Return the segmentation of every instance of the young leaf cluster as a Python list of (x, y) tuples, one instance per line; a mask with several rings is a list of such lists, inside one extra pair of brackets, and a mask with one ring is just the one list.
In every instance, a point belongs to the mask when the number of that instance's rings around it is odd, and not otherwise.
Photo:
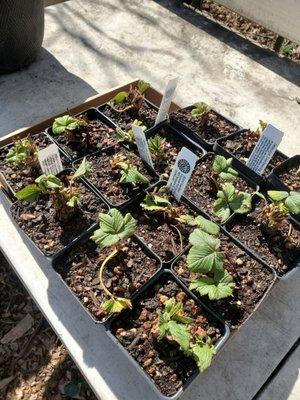
[[(108, 103), (115, 111), (121, 113), (132, 109), (137, 111), (143, 106), (144, 102), (144, 94), (146, 90), (150, 87), (150, 84), (144, 81), (140, 80), (135, 87), (131, 86), (128, 92), (122, 91), (116, 94)], [(125, 104), (123, 108), (120, 107), (116, 108), (115, 105)]]
[(134, 187), (138, 184), (149, 184), (149, 179), (145, 175), (141, 173), (135, 165), (131, 164), (127, 158), (123, 154), (118, 153), (114, 157), (110, 162), (112, 168), (116, 169), (120, 175), (120, 183), (124, 184), (128, 184)]
[(39, 169), (38, 156), (38, 149), (33, 140), (28, 135), (28, 137), (21, 139), (15, 141), (13, 145), (10, 149), (6, 157), (7, 162), (14, 165), (18, 166), (21, 170), (29, 168)]
[(196, 117), (203, 116), (209, 113), (211, 109), (206, 103), (202, 102), (197, 102), (194, 104), (194, 108), (191, 110), (191, 114)]
[(223, 223), (230, 217), (231, 213), (240, 214), (245, 214), (250, 212), (252, 208), (252, 194), (245, 192), (237, 190), (232, 183), (226, 183), (221, 186), (221, 188), (217, 193), (217, 199), (214, 204), (213, 212)]
[(156, 191), (151, 192), (153, 193), (147, 192), (143, 202), (142, 201), (141, 206), (146, 212), (151, 213), (162, 213), (166, 216), (170, 218), (176, 218), (178, 219), (180, 215), (180, 208), (176, 207), (173, 206), (168, 197), (167, 194), (160, 194), (158, 195)]
[(220, 229), (218, 225), (202, 217), (198, 216), (195, 220), (195, 223), (198, 219), (198, 227), (190, 235), (189, 240), (192, 245), (187, 257), (187, 265), (191, 272), (199, 273), (201, 277), (191, 282), (190, 287), (191, 290), (197, 290), (201, 296), (207, 295), (211, 301), (225, 298), (231, 295), (234, 285), (235, 287), (234, 280), (224, 267), (225, 254), (221, 250), (221, 241), (216, 237), (219, 233)]
[(109, 298), (100, 305), (108, 314), (121, 312), (124, 308), (131, 308), (131, 301), (125, 298), (114, 296), (107, 288), (103, 280), (103, 275), (105, 268), (110, 260), (121, 250), (120, 241), (130, 238), (134, 233), (137, 222), (129, 212), (124, 216), (116, 209), (111, 209), (107, 214), (103, 213), (99, 213), (99, 229), (97, 229), (91, 237), (94, 242), (102, 248), (113, 248), (111, 253), (105, 258), (100, 267), (99, 274), (99, 279), (101, 284), (101, 288)]
[(226, 159), (225, 157), (218, 155), (217, 154), (214, 158), (213, 164), (212, 168), (214, 172), (218, 173), (218, 174), (222, 180), (227, 181), (233, 182), (234, 181), (238, 178), (238, 172), (234, 169), (232, 167), (232, 160), (234, 159), (230, 158)]
[(61, 220), (67, 220), (74, 212), (79, 205), (80, 207), (80, 194), (77, 188), (74, 187), (74, 182), (80, 178), (88, 175), (91, 170), (91, 163), (87, 162), (85, 158), (84, 158), (79, 167), (70, 178), (68, 186), (65, 185), (57, 176), (51, 175), (42, 175), (37, 178), (34, 183), (27, 186), (16, 193), (15, 195), (18, 200), (24, 200), (29, 202), (33, 202), (37, 200), (39, 195), (44, 194), (48, 194), (52, 202), (52, 205), (56, 213), (56, 217)]
[(155, 136), (148, 139), (148, 147), (154, 159), (157, 160), (163, 158), (164, 158), (165, 149), (166, 139), (161, 138), (160, 135), (156, 134)]
[(69, 115), (65, 115), (55, 119), (52, 126), (52, 132), (57, 135), (68, 133), (68, 131), (72, 131), (79, 130), (87, 125), (87, 123), (83, 120)]
[(158, 315), (159, 340), (166, 338), (177, 343), (182, 351), (189, 357), (191, 357), (195, 360), (200, 371), (202, 372), (210, 366), (213, 356), (215, 353), (215, 349), (209, 337), (205, 337), (204, 335), (191, 335), (191, 329), (194, 323), (193, 319), (184, 315), (183, 308), (183, 303), (177, 301), (173, 298), (166, 300), (164, 312)]
[[(131, 144), (135, 143), (135, 139), (133, 129), (130, 129), (126, 132), (120, 128), (116, 128), (116, 132), (117, 138), (119, 142), (123, 142)], [(142, 122), (136, 119), (135, 121), (134, 119), (133, 125), (139, 126), (144, 130), (148, 129), (147, 128)]]
[(261, 220), (261, 224), (266, 226), (271, 229), (275, 229), (279, 227), (284, 218), (285, 218), (291, 214), (300, 215), (300, 193), (292, 191), (291, 192), (283, 191), (274, 191), (272, 190), (267, 192), (268, 195), (272, 202), (271, 204), (267, 204), (263, 207), (262, 211)]

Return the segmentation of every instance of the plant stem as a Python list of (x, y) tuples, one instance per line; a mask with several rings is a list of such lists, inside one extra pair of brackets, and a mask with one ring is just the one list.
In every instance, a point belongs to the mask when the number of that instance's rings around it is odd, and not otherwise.
[(113, 252), (108, 255), (102, 263), (99, 272), (99, 278), (100, 284), (103, 289), (103, 290), (109, 297), (113, 298), (114, 296), (106, 287), (103, 280), (103, 274), (105, 267), (109, 260), (110, 260), (118, 253), (118, 249), (116, 247)]

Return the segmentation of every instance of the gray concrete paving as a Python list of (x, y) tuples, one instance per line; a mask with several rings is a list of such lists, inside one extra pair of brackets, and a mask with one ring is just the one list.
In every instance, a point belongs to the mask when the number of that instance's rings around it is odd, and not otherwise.
[(245, 126), (256, 127), (259, 118), (271, 122), (286, 133), (281, 149), (290, 154), (300, 153), (300, 136), (297, 131), (300, 124), (300, 106), (295, 99), (299, 97), (300, 67), (288, 60), (283, 60), (271, 52), (264, 50), (189, 10), (175, 5), (181, 2), (162, 0), (155, 1), (145, 0), (73, 0), (45, 8), (46, 16), (46, 30), (43, 50), (37, 62), (24, 71), (0, 77), (0, 136), (23, 126), (27, 126), (82, 101), (95, 93), (137, 77), (146, 79), (159, 89), (164, 89), (166, 75), (177, 74), (181, 77), (176, 99), (185, 105), (199, 99), (207, 102)]

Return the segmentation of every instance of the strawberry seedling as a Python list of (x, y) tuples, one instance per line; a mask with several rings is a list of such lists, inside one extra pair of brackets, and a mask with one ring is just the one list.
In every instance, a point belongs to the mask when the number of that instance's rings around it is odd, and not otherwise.
[(84, 159), (74, 174), (69, 177), (66, 184), (56, 176), (52, 175), (41, 175), (36, 179), (34, 184), (29, 185), (17, 192), (15, 195), (18, 200), (24, 200), (30, 202), (35, 202), (40, 195), (48, 195), (51, 200), (52, 205), (55, 211), (55, 215), (57, 219), (64, 222), (70, 219), (76, 212), (80, 206), (80, 194), (75, 184), (76, 180), (86, 176), (91, 172), (91, 164)]
[(96, 244), (101, 246), (101, 248), (111, 248), (110, 254), (106, 256), (99, 269), (99, 277), (101, 288), (109, 298), (101, 304), (101, 307), (110, 314), (113, 313), (120, 313), (123, 309), (132, 307), (131, 302), (129, 299), (114, 296), (108, 289), (103, 280), (104, 271), (110, 260), (118, 254), (118, 252), (122, 250), (122, 241), (131, 237), (134, 233), (137, 222), (128, 212), (124, 217), (117, 209), (111, 209), (108, 214), (100, 213), (99, 216), (99, 229), (95, 231), (91, 238)]

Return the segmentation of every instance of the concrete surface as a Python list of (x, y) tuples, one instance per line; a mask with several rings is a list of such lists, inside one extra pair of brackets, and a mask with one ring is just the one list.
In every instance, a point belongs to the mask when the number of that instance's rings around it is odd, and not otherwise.
[(271, 52), (264, 50), (184, 7), (175, 5), (182, 2), (167, 0), (92, 0), (86, 1), (73, 0), (46, 8), (46, 30), (43, 50), (37, 62), (24, 71), (0, 77), (0, 135), (33, 123), (73, 105), (98, 92), (136, 77), (140, 77), (149, 81), (160, 90), (164, 88), (166, 75), (178, 74), (181, 78), (175, 99), (185, 105), (200, 99), (205, 101), (245, 126), (256, 127), (259, 119), (268, 120), (286, 133), (281, 149), (290, 154), (300, 153), (300, 137), (296, 131), (300, 125), (300, 106), (295, 99), (299, 97), (300, 67), (289, 60), (283, 60)]

